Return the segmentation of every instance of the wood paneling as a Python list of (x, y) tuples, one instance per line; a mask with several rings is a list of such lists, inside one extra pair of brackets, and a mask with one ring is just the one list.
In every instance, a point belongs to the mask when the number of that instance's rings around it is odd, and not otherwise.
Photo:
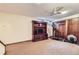
[(65, 33), (66, 25), (65, 21), (61, 22), (60, 22), (58, 26), (58, 29), (60, 33), (60, 37), (66, 38), (65, 37)]
[(72, 19), (68, 21), (68, 35), (71, 34), (75, 35), (77, 37), (78, 41), (79, 44), (79, 19), (77, 17), (76, 19)]
[(59, 21), (61, 22), (56, 22), (57, 27), (56, 27), (55, 31), (55, 35), (56, 37), (60, 37), (65, 38), (66, 25), (66, 22), (64, 21)]
[[(55, 30), (58, 30), (59, 36), (63, 38), (66, 38), (68, 34), (69, 35), (72, 34), (70, 35), (75, 35), (77, 37), (78, 41), (77, 41), (79, 44), (79, 18), (73, 18), (75, 19), (71, 19), (64, 21), (60, 21), (55, 24), (58, 24), (58, 28)], [(55, 34), (57, 34), (56, 31)]]

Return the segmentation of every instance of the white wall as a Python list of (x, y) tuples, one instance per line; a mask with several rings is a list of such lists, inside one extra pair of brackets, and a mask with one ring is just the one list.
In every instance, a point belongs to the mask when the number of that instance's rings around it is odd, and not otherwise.
[(19, 15), (10, 14), (0, 13), (0, 40), (2, 41), (6, 44), (8, 44), (18, 42), (29, 40), (33, 39), (32, 38), (32, 25), (31, 21), (36, 18), (31, 17), (27, 17)]
[(48, 37), (52, 36), (52, 31), (53, 29), (51, 25), (47, 25), (47, 29)]
[(4, 45), (0, 43), (0, 55), (3, 55), (5, 52), (5, 46)]
[[(32, 40), (32, 20), (35, 20), (37, 18), (33, 17), (28, 17), (20, 15), (10, 14), (4, 13), (0, 13), (0, 40), (4, 42), (6, 44), (14, 43), (23, 41)], [(51, 36), (52, 34), (52, 27), (48, 25), (47, 26), (47, 30), (48, 36)]]

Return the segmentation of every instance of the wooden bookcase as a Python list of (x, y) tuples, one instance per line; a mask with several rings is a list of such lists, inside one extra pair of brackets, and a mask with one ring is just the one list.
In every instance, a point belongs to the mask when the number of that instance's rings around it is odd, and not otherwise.
[(32, 22), (32, 41), (37, 41), (44, 40), (48, 38), (47, 29), (47, 23), (45, 22), (33, 21)]

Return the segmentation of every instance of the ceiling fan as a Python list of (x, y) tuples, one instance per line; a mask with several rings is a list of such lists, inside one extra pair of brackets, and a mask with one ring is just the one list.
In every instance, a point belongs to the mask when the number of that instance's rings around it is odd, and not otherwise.
[(58, 14), (62, 14), (62, 11), (61, 10), (65, 7), (55, 7), (57, 8), (53, 8), (53, 9), (49, 14), (49, 16), (57, 15)]

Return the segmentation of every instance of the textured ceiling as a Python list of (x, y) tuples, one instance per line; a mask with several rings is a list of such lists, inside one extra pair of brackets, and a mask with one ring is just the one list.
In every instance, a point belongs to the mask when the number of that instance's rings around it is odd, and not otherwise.
[(51, 12), (53, 8), (62, 6), (63, 7), (65, 8), (62, 10), (73, 10), (67, 14), (62, 15), (58, 15), (52, 16), (53, 18), (57, 19), (65, 17), (70, 16), (74, 14), (78, 14), (79, 12), (79, 7), (78, 9), (79, 3), (42, 3), (38, 4), (34, 3), (11, 3), (1, 4), (0, 2), (0, 12), (10, 13), (22, 15), (28, 16), (41, 17), (48, 17), (50, 12)]

